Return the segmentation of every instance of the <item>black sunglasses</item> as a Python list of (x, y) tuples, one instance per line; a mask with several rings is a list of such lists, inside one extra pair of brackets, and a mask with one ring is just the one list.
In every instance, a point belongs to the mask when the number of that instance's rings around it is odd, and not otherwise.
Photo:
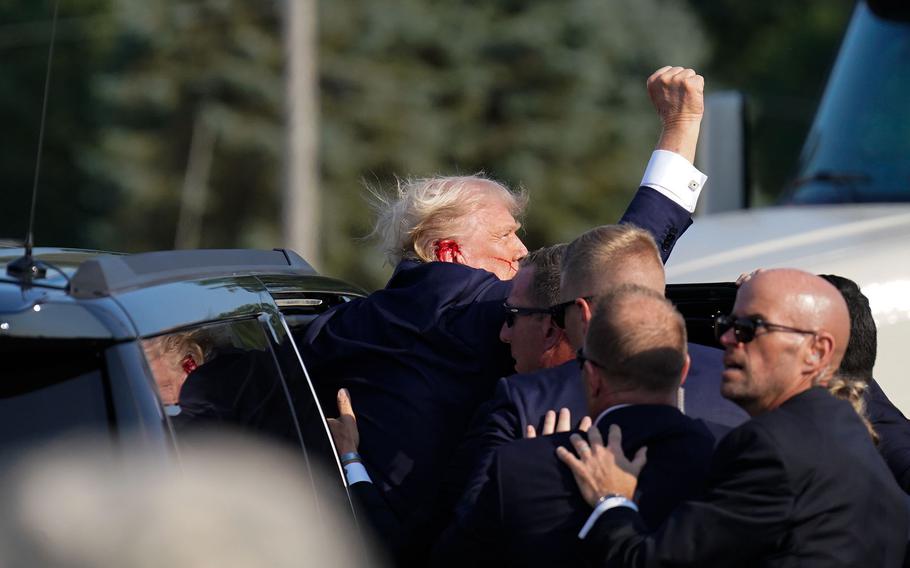
[[(576, 299), (575, 299), (557, 304), (550, 307), (554, 322), (559, 328), (565, 329), (565, 316), (567, 308), (574, 304), (575, 304)], [(593, 296), (587, 296), (582, 298), (588, 302), (592, 302)]]
[(576, 352), (576, 361), (578, 364), (580, 369), (583, 369), (585, 361), (590, 361), (594, 365), (603, 368), (603, 365), (592, 359), (585, 354), (583, 348), (579, 348)]
[(816, 335), (815, 331), (804, 330), (783, 325), (767, 322), (758, 316), (737, 317), (732, 315), (723, 315), (717, 317), (715, 321), (715, 337), (719, 342), (722, 335), (732, 328), (737, 342), (748, 343), (755, 339), (757, 329), (763, 327), (769, 332), (777, 331), (812, 335)]
[(504, 302), (503, 307), (506, 312), (505, 319), (506, 326), (511, 328), (514, 325), (516, 317), (525, 315), (550, 314), (551, 310), (548, 308), (533, 308), (513, 306)]

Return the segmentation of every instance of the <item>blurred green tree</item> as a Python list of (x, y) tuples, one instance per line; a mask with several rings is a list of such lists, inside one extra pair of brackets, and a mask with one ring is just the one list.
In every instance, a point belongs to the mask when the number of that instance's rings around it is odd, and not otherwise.
[[(96, 107), (87, 78), (100, 69), (102, 56), (110, 42), (111, 37), (103, 32), (107, 0), (70, 0), (61, 3), (48, 100), (35, 223), (36, 244), (93, 247), (102, 243), (89, 229), (112, 212), (113, 205), (88, 173), (80, 169), (80, 149), (93, 144), (97, 133)], [(0, 80), (0, 145), (0, 171), (3, 175), (0, 211), (0, 238), (24, 241), (27, 230), (36, 164), (49, 44), (52, 26), (53, 2), (29, 0), (1, 0), (0, 5), (0, 55), (4, 62)]]
[[(366, 184), (388, 189), (398, 176), (484, 172), (511, 185), (525, 187), (532, 196), (525, 238), (531, 247), (568, 239), (590, 225), (616, 220), (635, 187), (659, 128), (644, 89), (644, 79), (661, 64), (693, 65), (707, 76), (709, 89), (741, 88), (752, 96), (754, 173), (762, 190), (778, 189), (790, 173), (850, 9), (851, 2), (744, 3), (727, 0), (537, 0), (320, 0), (321, 166), (325, 271), (370, 287), (381, 286), (390, 271), (372, 244), (359, 238), (371, 231)], [(126, 250), (169, 248), (175, 245), (272, 247), (280, 244), (280, 203), (285, 142), (285, 102), (282, 14), (286, 2), (253, 0), (64, 0), (51, 86), (37, 225), (38, 242)], [(4, 125), (2, 237), (23, 237), (33, 173), (52, 3), (21, 0), (0, 0), (0, 46), (6, 63), (0, 81), (0, 109)]]
[(115, 46), (108, 56), (106, 72), (93, 80), (94, 91), (107, 118), (98, 145), (85, 155), (84, 164), (93, 176), (111, 185), (118, 210), (108, 221), (106, 229), (118, 249), (133, 250), (179, 247), (276, 246), (279, 242), (279, 203), (284, 143), (284, 113), (283, 50), (280, 34), (281, 15), (277, 3), (240, 0), (203, 0), (186, 4), (162, 0), (118, 0), (113, 18), (117, 33)]

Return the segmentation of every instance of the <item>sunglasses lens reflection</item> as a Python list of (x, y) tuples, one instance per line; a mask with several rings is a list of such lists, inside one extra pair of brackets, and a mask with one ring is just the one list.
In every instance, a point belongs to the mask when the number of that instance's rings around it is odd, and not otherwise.
[(748, 318), (735, 318), (732, 316), (718, 316), (715, 322), (715, 336), (718, 341), (728, 330), (732, 328), (737, 342), (747, 343), (752, 341), (755, 337), (756, 323)]

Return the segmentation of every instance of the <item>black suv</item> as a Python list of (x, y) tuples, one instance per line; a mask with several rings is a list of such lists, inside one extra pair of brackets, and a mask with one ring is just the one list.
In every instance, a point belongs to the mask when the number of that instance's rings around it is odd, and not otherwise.
[(126, 255), (62, 249), (35, 249), (34, 256), (47, 270), (36, 278), (22, 278), (4, 268), (25, 254), (22, 248), (0, 248), (0, 362), (0, 457), (14, 460), (17, 452), (69, 431), (101, 432), (114, 448), (124, 440), (161, 454), (163, 459), (177, 459), (185, 433), (204, 428), (229, 428), (266, 436), (294, 448), (310, 467), (331, 471), (331, 476), (311, 474), (317, 508), (352, 509), (322, 409), (292, 336), (325, 309), (364, 294), (359, 288), (317, 274), (304, 260), (291, 251), (221, 250), (168, 251)]

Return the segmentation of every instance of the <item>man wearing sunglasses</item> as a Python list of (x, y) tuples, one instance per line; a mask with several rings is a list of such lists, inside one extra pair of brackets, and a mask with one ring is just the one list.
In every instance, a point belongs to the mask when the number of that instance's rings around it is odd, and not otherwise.
[[(714, 440), (703, 424), (683, 415), (676, 407), (677, 391), (689, 368), (685, 324), (680, 314), (659, 292), (639, 286), (622, 286), (602, 299), (595, 310), (584, 345), (571, 365), (581, 373), (587, 412), (597, 419), (591, 431), (599, 429), (606, 435), (610, 424), (618, 424), (630, 433), (625, 448), (632, 453), (647, 444), (650, 467), (644, 471), (637, 504), (649, 527), (656, 527), (684, 499), (697, 495), (703, 488)], [(436, 551), (436, 563), (447, 567), (479, 563), (485, 566), (584, 566), (576, 530), (590, 512), (555, 454), (556, 447), (569, 442), (568, 432), (500, 446), (494, 453), (488, 481), (484, 486), (475, 506), (447, 530)]]
[[(640, 285), (663, 295), (665, 286), (663, 265), (653, 238), (646, 231), (627, 225), (605, 225), (586, 232), (568, 245), (562, 266), (560, 296), (563, 302), (552, 307), (552, 324), (563, 328), (569, 345), (575, 350), (582, 346), (589, 322), (599, 297), (609, 293), (624, 285)], [(538, 431), (544, 429), (548, 411), (560, 408), (560, 424), (556, 429), (562, 431), (576, 425), (588, 410), (578, 367), (573, 362), (532, 373), (512, 376), (501, 380), (482, 426), (473, 428), (470, 436), (476, 441), (471, 472), (455, 513), (463, 515), (472, 508), (487, 477), (487, 471), (496, 447), (524, 437), (531, 427)], [(688, 415), (703, 419), (717, 438), (748, 418), (744, 411), (719, 395), (721, 351), (690, 343), (689, 352), (693, 362), (686, 385), (676, 404)]]
[(505, 318), (499, 337), (502, 342), (509, 345), (516, 373), (528, 373), (562, 364), (574, 357), (574, 352), (568, 343), (563, 329), (553, 324), (549, 307), (558, 300), (561, 263), (566, 247), (564, 243), (533, 251), (522, 262), (503, 307)]
[(717, 332), (725, 349), (722, 394), (748, 411), (752, 418), (725, 437), (713, 456), (707, 493), (676, 508), (657, 533), (642, 524), (633, 502), (637, 479), (648, 459), (640, 455), (630, 462), (620, 448), (622, 433), (612, 435), (608, 446), (573, 434), (571, 441), (579, 456), (561, 448), (558, 455), (569, 466), (587, 502), (595, 508), (580, 534), (589, 560), (593, 566), (776, 566), (862, 566), (895, 567), (902, 566), (910, 521), (903, 493), (873, 445), (868, 431), (850, 404), (831, 395), (824, 385), (838, 368), (849, 340), (850, 319), (845, 301), (835, 287), (818, 277), (798, 270), (780, 269), (757, 273), (739, 288), (732, 315), (717, 319)]

